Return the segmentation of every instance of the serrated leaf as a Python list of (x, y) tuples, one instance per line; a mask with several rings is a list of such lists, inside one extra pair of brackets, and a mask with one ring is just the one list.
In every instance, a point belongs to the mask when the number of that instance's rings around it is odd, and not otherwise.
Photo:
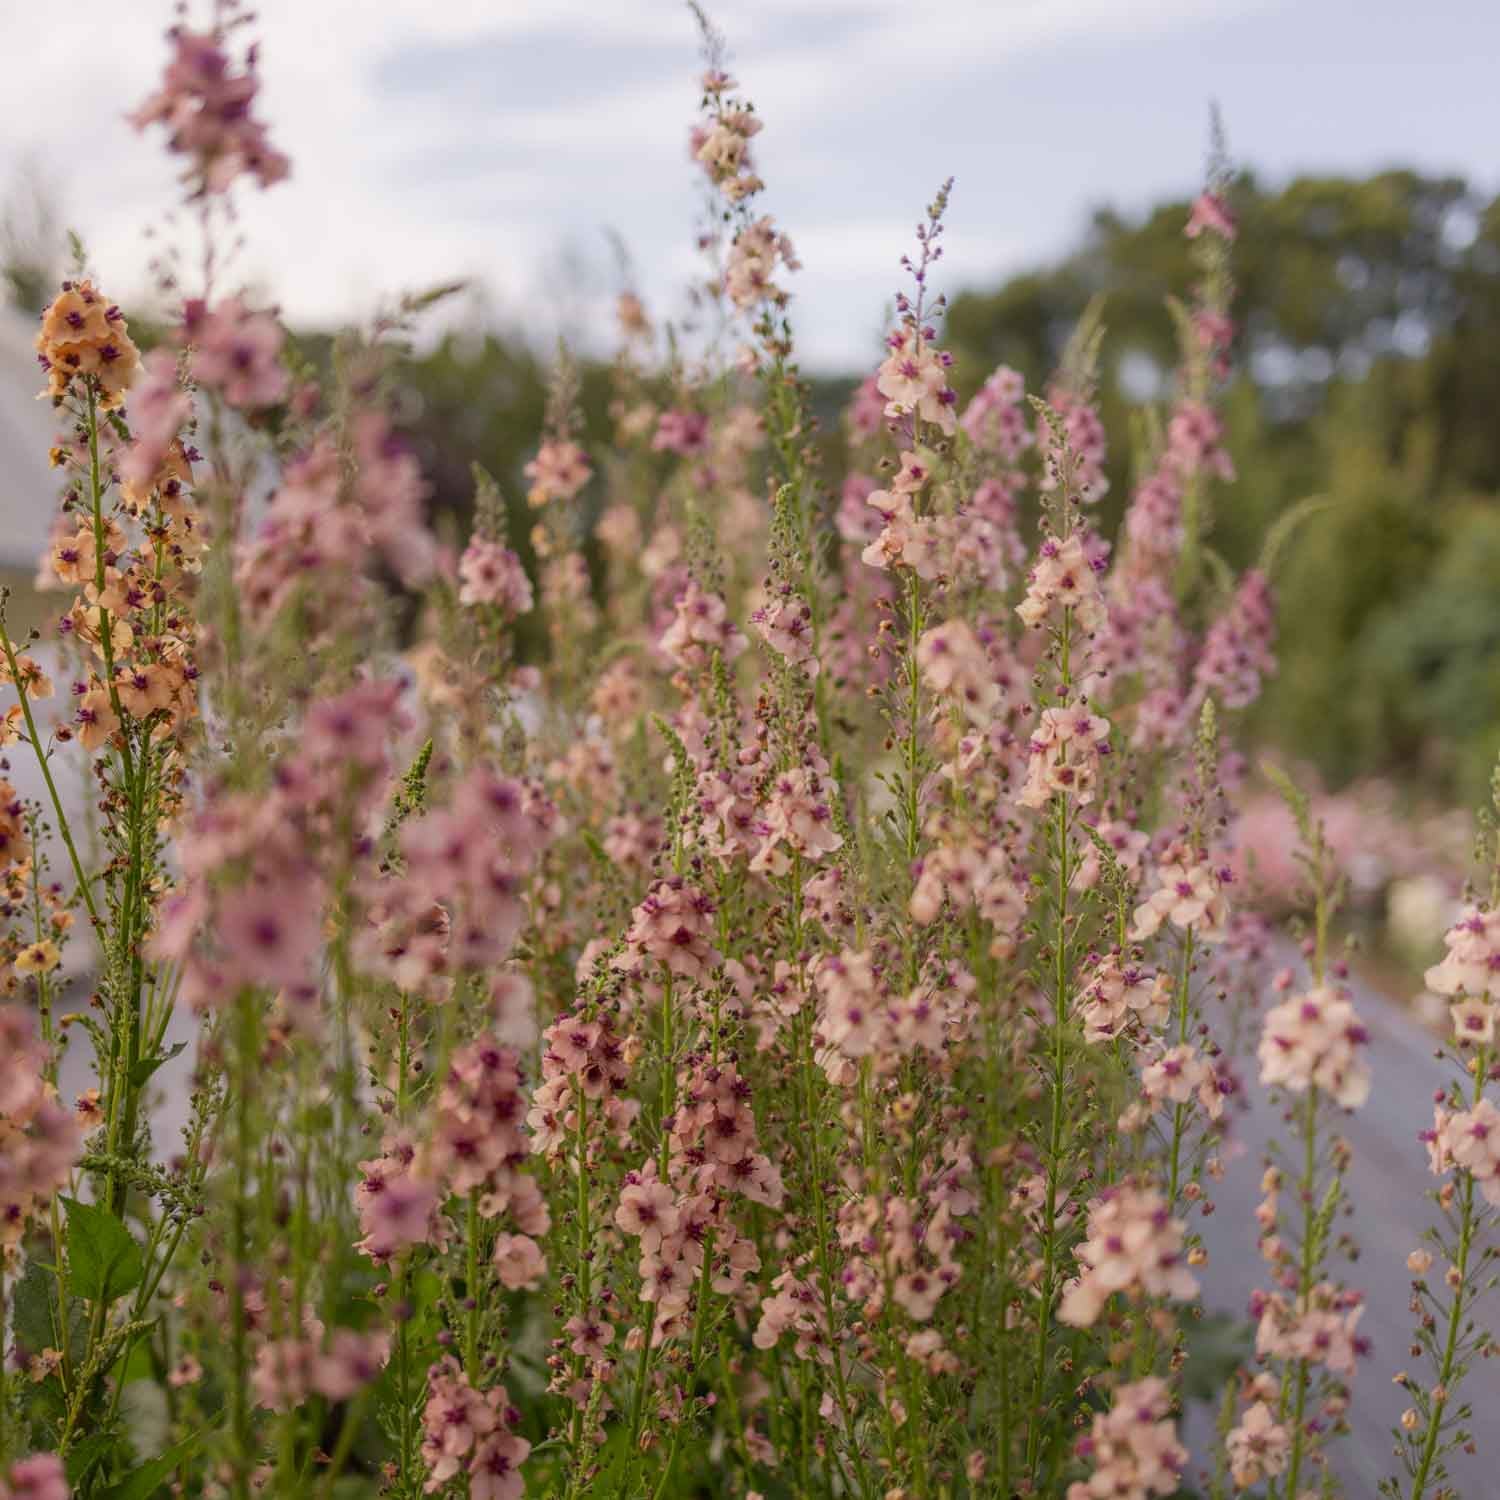
[(105, 1209), (66, 1197), (60, 1197), (66, 1211), (69, 1277), (70, 1287), (87, 1300), (109, 1303), (133, 1290), (141, 1281), (144, 1269), (140, 1248), (125, 1226)]
[(102, 1492), (98, 1500), (152, 1500), (179, 1464), (189, 1456), (199, 1441), (199, 1435), (193, 1434), (139, 1467), (123, 1480)]

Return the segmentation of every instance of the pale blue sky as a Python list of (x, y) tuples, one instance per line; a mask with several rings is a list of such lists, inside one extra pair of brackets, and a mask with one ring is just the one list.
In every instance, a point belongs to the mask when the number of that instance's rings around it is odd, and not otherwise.
[[(767, 121), (757, 149), (768, 190), (761, 201), (793, 237), (806, 268), (795, 280), (797, 325), (809, 363), (826, 368), (868, 360), (919, 210), (943, 175), (955, 175), (946, 284), (988, 283), (1068, 246), (1096, 204), (1138, 209), (1160, 195), (1189, 193), (1201, 173), (1209, 99), (1220, 101), (1235, 157), (1275, 180), (1306, 170), (1362, 172), (1393, 164), (1466, 173), (1492, 192), (1500, 183), (1500, 4), (1461, 0), (1127, 0), (723, 0), (713, 10), (730, 43), (734, 70)], [(684, 7), (659, 0), (263, 0), (265, 107), (295, 168), (294, 182), (248, 204), (243, 272), (266, 286), (298, 321), (367, 311), (380, 294), (463, 274), (485, 287), (492, 315), (547, 337), (594, 325), (614, 287), (603, 227), (624, 235), (656, 311), (677, 309), (679, 281), (692, 270), (697, 184), (683, 142), (697, 103), (696, 35)], [(26, 156), (42, 163), (117, 297), (145, 284), (141, 224), (171, 200), (171, 174), (156, 149), (115, 122), (154, 82), (167, 8), (149, 0), (81, 0), (66, 11), (0, 0), (0, 183)], [(69, 58), (70, 86), (59, 90), (58, 58)]]

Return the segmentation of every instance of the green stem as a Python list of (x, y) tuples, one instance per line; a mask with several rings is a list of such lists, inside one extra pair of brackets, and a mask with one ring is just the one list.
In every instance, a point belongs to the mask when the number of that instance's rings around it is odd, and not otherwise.
[(1040, 1477), (1045, 1424), (1042, 1418), (1046, 1392), (1049, 1347), (1059, 1274), (1057, 1221), (1066, 1117), (1064, 1094), (1069, 965), (1068, 940), (1068, 899), (1071, 876), (1069, 853), (1069, 812), (1065, 795), (1055, 799), (1056, 869), (1053, 995), (1053, 1021), (1050, 1042), (1052, 1077), (1051, 1104), (1045, 1160), (1047, 1175), (1043, 1220), (1043, 1265), (1033, 1369), (1032, 1406), (1028, 1427), (1027, 1468), (1036, 1484)]
[[(1193, 958), (1193, 932), (1189, 927), (1184, 940), (1178, 995), (1178, 1045), (1186, 1045), (1191, 1019), (1191, 981)], [(1191, 1104), (1179, 1103), (1174, 1107), (1172, 1140), (1171, 1144), (1168, 1201), (1169, 1209), (1176, 1209), (1180, 1181), (1180, 1157), (1188, 1121), (1191, 1116)]]
[(479, 1326), (481, 1313), (479, 1291), (479, 1225), (478, 1202), (479, 1191), (476, 1187), (469, 1192), (466, 1208), (466, 1253), (465, 1372), (471, 1385), (477, 1388), (480, 1376), (479, 1363)]
[(50, 758), (43, 750), (31, 707), (29, 695), (22, 684), (15, 646), (0, 616), (0, 647), (4, 652), (12, 680), (17, 686), (19, 700), (27, 730), (27, 738), (33, 750), (46, 787), (54, 815), (75, 876), (76, 884), (96, 934), (102, 944), (102, 926), (89, 878), (85, 872), (50, 767)]
[[(1465, 1171), (1459, 1188), (1460, 1206), (1458, 1253), (1454, 1263), (1457, 1280), (1449, 1313), (1443, 1353), (1438, 1371), (1437, 1388), (1443, 1393), (1433, 1398), (1417, 1467), (1413, 1475), (1409, 1500), (1424, 1500), (1428, 1478), (1440, 1447), (1443, 1419), (1451, 1393), (1451, 1384), (1454, 1378), (1468, 1283), (1469, 1262), (1475, 1227), (1473, 1174)], [(1476, 1108), (1482, 1095), (1488, 1064), (1488, 1049), (1482, 1048), (1476, 1057), (1472, 1106)]]
[(238, 1000), (238, 1033), (236, 1041), (235, 1120), (233, 1151), (233, 1198), (231, 1206), (232, 1254), (230, 1268), (232, 1367), (230, 1382), (231, 1431), (234, 1449), (232, 1480), (235, 1500), (251, 1500), (250, 1471), (253, 1466), (250, 1405), (247, 1385), (249, 1372), (248, 1323), (244, 1279), (249, 1269), (249, 1216), (251, 1125), (250, 1112), (257, 1027), (253, 994), (245, 991)]
[(328, 1500), (332, 1493), (336, 1479), (343, 1470), (353, 1446), (369, 1396), (367, 1388), (359, 1394), (346, 1408), (334, 1450), (317, 1490), (317, 1500)]
[[(1303, 1113), (1304, 1159), (1303, 1172), (1299, 1187), (1303, 1202), (1303, 1235), (1299, 1268), (1298, 1289), (1299, 1308), (1304, 1304), (1314, 1282), (1319, 1256), (1317, 1221), (1317, 1202), (1314, 1190), (1316, 1182), (1318, 1089), (1315, 1085), (1308, 1088)], [(1290, 1500), (1295, 1500), (1305, 1456), (1305, 1411), (1310, 1368), (1304, 1358), (1296, 1362), (1293, 1382), (1291, 1448), (1283, 1492)], [(1285, 1414), (1285, 1391), (1280, 1404)]]

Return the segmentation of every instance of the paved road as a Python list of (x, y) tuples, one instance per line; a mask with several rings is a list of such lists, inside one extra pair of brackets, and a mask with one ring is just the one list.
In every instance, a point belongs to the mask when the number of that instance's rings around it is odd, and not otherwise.
[[(1346, 1281), (1366, 1293), (1367, 1306), (1359, 1328), (1374, 1345), (1355, 1379), (1351, 1434), (1330, 1451), (1349, 1500), (1375, 1500), (1378, 1480), (1393, 1470), (1391, 1429), (1408, 1403), (1390, 1378), (1402, 1367), (1416, 1375), (1423, 1366), (1408, 1356), (1412, 1324), (1405, 1257), (1421, 1243), (1421, 1230), (1438, 1211), (1424, 1192), (1436, 1185), (1416, 1133), (1431, 1125), (1433, 1093), (1453, 1078), (1452, 1065), (1434, 1059), (1434, 1038), (1405, 1010), (1365, 984), (1354, 983), (1355, 1002), (1370, 1033), (1371, 1096), (1361, 1110), (1343, 1119), (1343, 1130), (1354, 1151), (1347, 1184), (1356, 1212), (1349, 1224), (1361, 1250), (1357, 1264), (1340, 1267)], [(1209, 1309), (1243, 1313), (1253, 1289), (1263, 1284), (1263, 1265), (1255, 1251), (1253, 1222), (1265, 1145), (1273, 1134), (1286, 1141), (1288, 1129), (1250, 1072), (1247, 1081), (1253, 1105), (1235, 1127), (1247, 1150), (1229, 1165), (1215, 1195), (1215, 1214), (1200, 1222), (1211, 1256), (1202, 1278)], [(1496, 1500), (1500, 1495), (1500, 1440), (1489, 1436), (1500, 1408), (1500, 1360), (1478, 1361), (1462, 1391), (1473, 1404), (1482, 1449), (1476, 1458), (1455, 1454), (1449, 1468), (1465, 1500)], [(1500, 1322), (1500, 1295), (1493, 1295), (1480, 1309), (1493, 1328)]]

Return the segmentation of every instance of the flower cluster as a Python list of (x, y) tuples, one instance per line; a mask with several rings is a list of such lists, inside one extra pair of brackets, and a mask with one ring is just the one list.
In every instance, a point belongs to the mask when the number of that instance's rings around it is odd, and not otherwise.
[(181, 337), (189, 344), (193, 378), (202, 386), (219, 394), (228, 406), (241, 410), (252, 410), (280, 405), (287, 393), (290, 379), (280, 358), (285, 336), (280, 324), (270, 313), (253, 311), (238, 297), (231, 297), (211, 306), (191, 298), (184, 309)]
[(1229, 911), (1224, 889), (1230, 881), (1230, 871), (1201, 859), (1195, 860), (1189, 850), (1175, 846), (1166, 853), (1157, 871), (1157, 886), (1148, 899), (1135, 909), (1132, 936), (1137, 942), (1153, 936), (1167, 923), (1184, 933), (1191, 933), (1199, 943), (1218, 943), (1226, 935)]
[(707, 124), (693, 127), (690, 137), (691, 154), (717, 189), (730, 203), (738, 203), (760, 191), (765, 184), (754, 172), (749, 143), (761, 130), (762, 122), (751, 107), (740, 103), (732, 96), (737, 82), (726, 73), (715, 67), (703, 77), (704, 96), (712, 102), (712, 112)]
[(1500, 1111), (1488, 1098), (1481, 1098), (1471, 1110), (1449, 1111), (1437, 1106), (1433, 1128), (1424, 1134), (1432, 1170), (1438, 1174), (1457, 1169), (1470, 1174), (1488, 1202), (1500, 1206)]
[(466, 1475), (467, 1493), (475, 1500), (517, 1500), (526, 1490), (520, 1469), (532, 1445), (514, 1431), (521, 1414), (511, 1403), (505, 1387), (497, 1384), (482, 1392), (476, 1390), (457, 1361), (449, 1357), (435, 1363), (428, 1372), (428, 1398), (423, 1413), (422, 1457), (428, 1471), (427, 1493), (439, 1493), (455, 1476)]
[(1200, 1286), (1186, 1264), (1183, 1239), (1184, 1223), (1172, 1217), (1166, 1199), (1154, 1188), (1123, 1185), (1107, 1192), (1089, 1204), (1087, 1237), (1074, 1253), (1081, 1268), (1079, 1277), (1065, 1292), (1059, 1315), (1066, 1323), (1087, 1327), (1096, 1321), (1113, 1294), (1186, 1300), (1196, 1295)]
[(997, 457), (1007, 464), (1013, 464), (1035, 443), (1034, 435), (1027, 425), (1023, 403), (1025, 391), (1024, 379), (1020, 373), (1006, 366), (1001, 366), (993, 372), (966, 407), (961, 422), (964, 431), (979, 450)]
[(259, 86), (253, 47), (240, 70), (234, 68), (221, 33), (197, 32), (178, 25), (167, 34), (174, 51), (159, 88), (129, 118), (138, 131), (158, 122), (166, 128), (169, 151), (189, 158), (187, 174), (197, 194), (223, 194), (242, 175), (253, 176), (263, 189), (285, 178), (290, 170), (289, 160), (270, 145), (265, 124), (254, 117), (253, 108)]
[(956, 405), (957, 397), (949, 383), (948, 372), (952, 364), (952, 355), (933, 347), (929, 331), (908, 325), (890, 334), (887, 339), (888, 353), (878, 372), (877, 389), (886, 399), (885, 416), (894, 420), (914, 418), (930, 422), (946, 435), (953, 435), (957, 426)]
[(1044, 709), (1029, 742), (1029, 758), (1026, 781), (1017, 799), (1022, 806), (1040, 810), (1057, 794), (1080, 806), (1092, 803), (1103, 757), (1110, 753), (1110, 724), (1082, 702), (1071, 705)]
[(647, 969), (648, 960), (673, 976), (691, 982), (704, 980), (719, 964), (721, 957), (713, 942), (715, 905), (704, 892), (679, 876), (656, 882), (635, 910), (625, 941), (625, 951), (613, 962), (624, 973), (639, 975)]
[[(530, 1145), (522, 1126), (525, 1109), (518, 1058), (514, 1051), (484, 1036), (457, 1051), (434, 1106), (431, 1135), (416, 1160), (419, 1174), (438, 1183), (444, 1195), (475, 1196), (480, 1216), (489, 1220), (505, 1213), (526, 1236), (546, 1234), (550, 1216), (535, 1179), (522, 1169)], [(536, 1283), (546, 1268), (537, 1247), (517, 1244), (514, 1235), (507, 1244), (508, 1265), (523, 1263), (532, 1274), (506, 1284)]]
[(503, 544), (476, 536), (470, 542), (459, 560), (460, 589), (459, 602), (469, 606), (494, 606), (508, 617), (523, 615), (532, 609), (534, 601), (532, 586), (518, 555)]
[(1027, 626), (1036, 627), (1060, 611), (1067, 611), (1087, 636), (1104, 628), (1108, 612), (1093, 563), (1085, 552), (1082, 536), (1076, 532), (1061, 542), (1049, 537), (1042, 544), (1038, 560), (1028, 577), (1027, 596), (1016, 612)]
[(788, 235), (778, 231), (770, 217), (763, 217), (738, 230), (730, 249), (725, 277), (725, 290), (731, 302), (742, 310), (754, 309), (764, 303), (783, 304), (788, 295), (774, 281), (778, 267), (794, 272), (801, 268)]
[(1486, 910), (1477, 906), (1468, 906), (1447, 932), (1444, 939), (1446, 952), (1442, 962), (1426, 970), (1425, 981), (1429, 989), (1440, 995), (1492, 1001), (1500, 1000), (1500, 908)]
[(1258, 1354), (1322, 1365), (1332, 1373), (1349, 1379), (1354, 1374), (1358, 1357), (1368, 1348), (1355, 1331), (1364, 1309), (1361, 1294), (1341, 1289), (1322, 1281), (1292, 1300), (1279, 1293), (1256, 1293), (1250, 1310), (1257, 1323), (1256, 1348)]
[(725, 662), (733, 662), (747, 647), (748, 643), (728, 612), (727, 605), (721, 597), (704, 589), (696, 580), (689, 579), (674, 603), (674, 618), (659, 640), (659, 649), (684, 671), (697, 672), (706, 669), (712, 652), (718, 652)]
[(1109, 1495), (1124, 1500), (1147, 1500), (1151, 1497), (1176, 1494), (1189, 1455), (1177, 1439), (1170, 1390), (1164, 1381), (1151, 1377), (1119, 1387), (1113, 1394), (1108, 1412), (1095, 1415), (1089, 1435), (1078, 1442), (1079, 1455), (1092, 1464), (1092, 1477), (1069, 1486), (1066, 1500), (1094, 1500)]
[(525, 465), (524, 473), (531, 482), (527, 500), (533, 508), (541, 508), (551, 503), (571, 500), (579, 494), (592, 476), (592, 470), (584, 451), (578, 443), (566, 438), (554, 438), (543, 443), (534, 458)]
[(399, 872), (366, 878), (363, 888), (369, 921), (356, 940), (355, 953), (368, 971), (388, 978), (403, 989), (415, 990), (463, 973), (488, 970), (505, 962), (526, 920), (526, 893), (529, 877), (541, 853), (559, 829), (556, 808), (537, 787), (477, 765), (454, 786), (447, 806), (432, 808), (404, 825), (398, 839), (403, 861)]
[(88, 279), (64, 282), (58, 296), (44, 309), (35, 343), (39, 362), (48, 379), (46, 394), (58, 404), (79, 384), (87, 384), (102, 409), (118, 407), (139, 371), (140, 359), (120, 309), (105, 298)]
[(1079, 1007), (1085, 1030), (1085, 1039), (1091, 1043), (1109, 1041), (1133, 1031), (1143, 1036), (1153, 1034), (1167, 1018), (1171, 999), (1171, 983), (1165, 974), (1122, 963), (1117, 955), (1111, 954), (1100, 960), (1079, 996)]
[(1293, 995), (1266, 1013), (1258, 1053), (1262, 1082), (1269, 1087), (1282, 1087), (1299, 1094), (1313, 1087), (1323, 1090), (1342, 1107), (1353, 1109), (1365, 1102), (1370, 1090), (1370, 1073), (1361, 1051), (1369, 1038), (1345, 992), (1325, 984), (1299, 995)]

